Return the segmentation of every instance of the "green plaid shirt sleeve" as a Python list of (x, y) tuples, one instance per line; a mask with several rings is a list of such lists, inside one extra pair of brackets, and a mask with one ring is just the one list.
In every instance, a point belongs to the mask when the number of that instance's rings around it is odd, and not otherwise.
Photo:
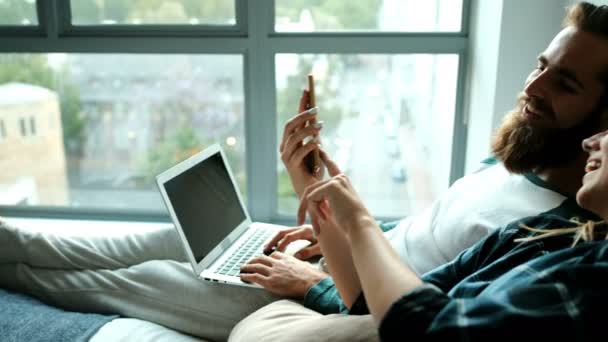
[(553, 340), (586, 341), (604, 335), (604, 314), (608, 304), (608, 241), (586, 243), (570, 249), (571, 239), (554, 239), (541, 242), (514, 244), (513, 239), (518, 232), (515, 228), (494, 234), (465, 252), (452, 262), (424, 276), (426, 284), (403, 296), (393, 304), (381, 322), (379, 331), (382, 341), (402, 341), (406, 339), (414, 341), (484, 341)]

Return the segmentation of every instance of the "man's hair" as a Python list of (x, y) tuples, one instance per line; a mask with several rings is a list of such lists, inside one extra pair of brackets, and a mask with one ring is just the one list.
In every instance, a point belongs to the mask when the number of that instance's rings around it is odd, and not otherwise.
[[(550, 237), (571, 234), (573, 235), (573, 242), (572, 247), (583, 241), (608, 240), (608, 223), (603, 221), (596, 222), (590, 221), (582, 223), (576, 219), (571, 220), (579, 225), (569, 228), (537, 229), (521, 224), (519, 228), (539, 234), (516, 239), (513, 242), (530, 242)], [(606, 39), (608, 44), (608, 5), (597, 6), (586, 2), (579, 2), (569, 8), (566, 16), (563, 22), (563, 27), (573, 26), (579, 29), (596, 35)], [(608, 70), (605, 70), (600, 76), (605, 86), (605, 94), (602, 102), (605, 106), (608, 102)]]
[[(599, 6), (586, 2), (579, 2), (569, 8), (566, 16), (563, 22), (563, 27), (573, 26), (579, 29), (602, 37), (608, 41), (608, 5), (603, 5)], [(607, 88), (606, 93), (608, 98), (608, 70), (604, 70), (601, 75), (604, 84)]]
[(569, 9), (563, 23), (564, 27), (570, 26), (574, 26), (582, 30), (604, 36), (606, 38), (608, 38), (608, 6), (606, 5), (597, 6), (587, 2), (580, 2), (568, 8)]

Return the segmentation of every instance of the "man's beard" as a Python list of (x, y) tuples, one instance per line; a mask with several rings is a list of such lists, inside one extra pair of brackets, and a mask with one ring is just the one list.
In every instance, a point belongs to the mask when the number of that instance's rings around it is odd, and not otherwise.
[(491, 146), (493, 154), (501, 161), (509, 172), (515, 173), (538, 172), (544, 170), (563, 166), (575, 160), (583, 152), (581, 146), (582, 140), (594, 134), (599, 131), (600, 115), (602, 111), (601, 102), (591, 112), (584, 116), (584, 121), (574, 127), (566, 129), (554, 128), (539, 128), (528, 124), (522, 114), (527, 99), (524, 95), (520, 95), (517, 108), (507, 114), (502, 124), (495, 133)]

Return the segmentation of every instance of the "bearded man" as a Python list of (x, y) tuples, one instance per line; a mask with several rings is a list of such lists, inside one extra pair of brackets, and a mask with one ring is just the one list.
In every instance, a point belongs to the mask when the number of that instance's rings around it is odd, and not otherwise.
[[(490, 233), (524, 217), (552, 215), (566, 219), (577, 217), (582, 211), (575, 201), (574, 195), (579, 188), (585, 171), (586, 155), (581, 146), (583, 139), (608, 128), (608, 7), (582, 2), (570, 7), (563, 27), (538, 58), (538, 65), (527, 78), (515, 109), (507, 115), (492, 140), (493, 164), (462, 178), (447, 190), (433, 206), (419, 215), (406, 218), (384, 234), (408, 269), (420, 275), (455, 258), (459, 253)], [(280, 336), (283, 340), (295, 340), (302, 336), (330, 340), (376, 340), (375, 325), (361, 316), (329, 315), (324, 316), (286, 301), (280, 301), (262, 308), (237, 325), (231, 335), (230, 341), (265, 340)], [(324, 313), (347, 312), (353, 314), (365, 312), (359, 304), (367, 300), (362, 295), (363, 281), (353, 263), (354, 254), (370, 256), (368, 249), (362, 252), (349, 249), (350, 244), (339, 245), (340, 241), (346, 241), (347, 236), (331, 235), (344, 229), (325, 229), (319, 237), (320, 248), (328, 260), (329, 268), (342, 296), (338, 296), (331, 278), (326, 277), (316, 283), (309, 282), (309, 291), (281, 294), (303, 298), (305, 306)], [(276, 293), (275, 283), (288, 283), (284, 272), (276, 272), (288, 257), (260, 257), (241, 270), (252, 274), (241, 274), (243, 279), (257, 282)], [(479, 336), (465, 331), (467, 326), (478, 324), (485, 313), (487, 320), (500, 316), (487, 305), (470, 309), (461, 301), (458, 313), (478, 309), (471, 319), (463, 313), (458, 321), (443, 324), (468, 337)], [(302, 169), (292, 158), (283, 157), (297, 192), (299, 183), (309, 190), (299, 197), (303, 198), (318, 184), (310, 186), (312, 176), (297, 172)], [(374, 298), (385, 298), (392, 283), (389, 277), (365, 279), (366, 294), (376, 291)], [(422, 313), (419, 317), (430, 314), (429, 307), (435, 304), (426, 296), (415, 302), (404, 302), (399, 308), (406, 312)], [(408, 336), (417, 339), (408, 328), (426, 326), (420, 320), (410, 321), (410, 326), (404, 324), (397, 327), (397, 338), (404, 339)], [(296, 117), (286, 125), (284, 141), (294, 140), (293, 126), (302, 124)], [(306, 236), (304, 227), (272, 241), (279, 241), (278, 247), (284, 246), (291, 235)], [(297, 270), (299, 279), (315, 280), (302, 269)], [(460, 274), (452, 265), (447, 265), (445, 273)], [(580, 313), (571, 302), (567, 310), (575, 310), (574, 314), (580, 321)], [(297, 150), (306, 148), (297, 144), (296, 152), (288, 150), (282, 154), (298, 155)], [(267, 265), (262, 275), (255, 266), (259, 264)], [(529, 296), (530, 303), (535, 303), (533, 296)]]
[[(403, 261), (415, 272), (420, 275), (452, 260), (463, 250), (495, 230), (524, 217), (552, 213), (570, 219), (578, 209), (574, 196), (580, 187), (587, 156), (581, 148), (581, 140), (608, 127), (606, 84), (608, 65), (604, 55), (591, 52), (606, 45), (608, 14), (608, 6), (597, 6), (583, 2), (571, 7), (564, 21), (564, 28), (538, 57), (537, 66), (527, 77), (515, 109), (506, 115), (502, 125), (497, 129), (491, 145), (494, 157), (485, 161), (481, 169), (458, 180), (429, 208), (420, 214), (404, 218), (395, 226), (384, 225), (386, 236)], [(334, 313), (350, 309), (354, 298), (340, 298), (330, 276), (300, 264), (293, 258), (275, 252), (275, 256), (258, 258), (242, 268), (242, 280), (257, 282), (273, 293), (304, 300), (304, 305), (321, 313)], [(293, 156), (306, 155), (297, 151), (308, 148), (301, 143), (295, 127), (310, 119), (309, 113), (295, 117), (286, 124), (281, 153), (297, 193), (301, 197), (303, 189), (316, 181)], [(294, 228), (279, 234), (270, 243), (279, 250), (295, 239), (309, 238), (314, 245), (307, 250), (320, 255), (320, 249), (308, 226)], [(333, 277), (339, 276), (339, 268), (329, 266)], [(328, 254), (337, 248), (322, 248)]]

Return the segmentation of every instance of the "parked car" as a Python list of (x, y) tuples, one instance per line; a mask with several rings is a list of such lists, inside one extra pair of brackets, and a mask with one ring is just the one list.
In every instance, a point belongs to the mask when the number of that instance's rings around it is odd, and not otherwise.
[(407, 176), (404, 165), (400, 162), (396, 162), (392, 164), (391, 173), (391, 177), (394, 182), (399, 183), (405, 183), (407, 180)]
[(396, 158), (400, 156), (400, 148), (399, 143), (396, 137), (391, 137), (386, 140), (386, 148), (389, 156), (393, 158)]

